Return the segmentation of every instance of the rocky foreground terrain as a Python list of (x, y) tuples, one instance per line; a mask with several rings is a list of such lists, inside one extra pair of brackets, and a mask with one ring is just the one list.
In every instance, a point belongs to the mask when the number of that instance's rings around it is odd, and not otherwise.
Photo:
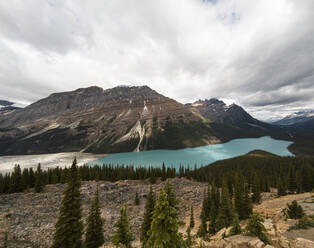
[[(54, 230), (54, 225), (57, 219), (59, 207), (65, 185), (59, 184), (46, 186), (44, 193), (19, 193), (7, 195), (0, 195), (0, 239), (3, 243), (5, 233), (8, 233), (9, 247), (33, 248), (38, 247), (42, 248), (47, 247), (51, 244)], [(282, 247), (287, 248), (300, 247), (314, 247), (314, 229), (287, 231), (290, 226), (297, 222), (293, 220), (286, 220), (282, 213), (282, 209), (293, 200), (297, 200), (302, 206), (307, 214), (314, 214), (314, 194), (308, 193), (277, 198), (274, 193), (265, 193), (261, 204), (255, 206), (254, 211), (261, 213), (265, 219), (264, 225), (273, 244), (266, 246), (257, 238), (240, 235), (233, 236), (223, 239), (224, 233), (228, 234), (228, 230), (223, 229), (211, 238), (211, 242), (204, 242), (204, 246), (213, 248), (224, 247), (232, 248), (233, 247), (256, 247), (261, 248)], [(139, 238), (139, 230), (142, 220), (144, 209), (145, 199), (150, 187), (149, 182), (139, 181), (121, 181), (114, 183), (100, 181), (99, 186), (100, 197), (102, 204), (102, 216), (105, 221), (105, 236), (108, 242), (114, 231), (113, 226), (118, 217), (120, 208), (124, 203), (128, 203), (131, 217), (131, 226), (135, 236), (134, 247), (140, 247)], [(195, 182), (180, 178), (169, 180), (174, 186), (175, 192), (181, 201), (180, 206), (181, 219), (188, 223), (190, 211), (190, 207), (193, 203), (196, 226), (192, 232), (195, 234), (199, 223), (198, 217), (200, 213), (203, 191), (207, 184)], [(83, 182), (81, 190), (83, 203), (84, 215), (86, 217), (89, 204), (96, 187), (97, 182)], [(139, 206), (134, 206), (134, 201), (136, 190), (139, 194), (141, 202)], [(153, 185), (154, 190), (157, 191), (165, 184), (163, 182)], [(109, 241), (104, 247), (112, 247)], [(180, 231), (185, 232), (186, 227), (183, 227)], [(244, 227), (245, 221), (240, 224)]]

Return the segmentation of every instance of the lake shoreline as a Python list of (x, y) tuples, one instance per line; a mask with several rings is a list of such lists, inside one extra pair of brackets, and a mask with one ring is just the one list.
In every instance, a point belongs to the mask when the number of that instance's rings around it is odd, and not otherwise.
[(70, 167), (74, 158), (76, 156), (78, 165), (81, 166), (90, 162), (109, 155), (110, 154), (97, 154), (77, 152), (66, 152), (62, 153), (41, 154), (31, 155), (16, 155), (0, 156), (0, 173), (12, 171), (15, 165), (19, 164), (23, 168), (36, 168), (39, 162), (44, 170), (49, 168), (62, 167)]
[[(246, 141), (255, 143), (260, 141), (267, 140), (278, 142), (284, 142), (286, 145), (285, 149), (288, 153), (284, 155), (293, 155), (288, 148), (294, 142), (273, 139), (269, 136), (264, 136), (257, 138), (248, 138), (236, 139), (223, 143), (191, 148), (185, 148), (173, 150), (152, 150), (137, 152), (106, 154), (98, 154), (78, 152), (70, 152), (46, 154), (22, 155), (16, 155), (0, 156), (0, 173), (13, 171), (14, 165), (19, 164), (23, 170), (23, 168), (36, 168), (39, 162), (44, 170), (50, 168), (70, 166), (72, 163), (74, 157), (76, 157), (79, 166), (86, 164), (91, 165), (91, 166), (96, 164), (101, 165), (104, 163), (109, 164), (107, 161), (111, 162), (111, 158), (122, 156), (125, 156), (124, 160), (129, 162), (127, 163), (120, 163), (120, 165), (126, 165), (143, 166), (143, 162), (146, 166), (161, 167), (162, 163), (165, 162), (166, 166), (172, 167), (170, 166), (178, 167), (178, 163), (182, 163), (184, 166), (184, 162), (174, 163), (173, 162), (167, 163), (166, 158), (164, 161), (160, 160), (151, 164), (143, 161), (142, 164), (132, 162), (132, 158), (140, 158), (144, 155), (161, 152), (160, 157), (169, 156), (166, 154), (175, 154), (181, 151), (189, 153), (185, 160), (185, 164), (189, 164), (190, 169), (196, 164), (188, 159), (193, 156), (193, 151), (218, 148), (221, 153), (221, 147), (242, 141)], [(256, 149), (261, 148), (252, 146), (251, 149), (246, 149), (245, 151), (239, 152), (230, 156), (226, 156), (226, 154), (220, 155), (215, 160), (211, 159), (205, 160), (201, 163), (197, 163), (197, 166), (207, 165), (219, 160), (230, 158), (242, 155)], [(266, 151), (273, 152), (269, 149), (263, 149)], [(111, 164), (117, 165), (113, 160)]]

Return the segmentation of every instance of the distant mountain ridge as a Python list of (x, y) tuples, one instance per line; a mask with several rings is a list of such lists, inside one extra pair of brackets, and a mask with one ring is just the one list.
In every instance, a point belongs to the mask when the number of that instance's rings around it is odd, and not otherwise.
[(261, 137), (267, 135), (277, 139), (282, 139), (296, 142), (288, 148), (293, 152), (299, 154), (314, 154), (311, 144), (314, 143), (314, 129), (312, 132), (312, 124), (301, 126), (288, 126), (274, 125), (260, 121), (254, 118), (241, 107), (235, 104), (228, 106), (222, 101), (217, 99), (201, 100), (185, 105), (160, 94), (147, 86), (120, 86), (105, 90), (96, 86), (86, 88), (81, 88), (68, 92), (54, 93), (22, 109), (17, 109), (0, 116), (0, 155), (53, 153), (60, 152), (74, 152), (78, 151), (96, 153), (109, 153), (139, 151), (157, 149), (174, 149), (200, 146), (225, 142), (237, 138)]
[(273, 122), (273, 124), (278, 125), (291, 125), (307, 121), (311, 119), (314, 119), (314, 110), (307, 110), (303, 111), (299, 111), (287, 116), (280, 120)]

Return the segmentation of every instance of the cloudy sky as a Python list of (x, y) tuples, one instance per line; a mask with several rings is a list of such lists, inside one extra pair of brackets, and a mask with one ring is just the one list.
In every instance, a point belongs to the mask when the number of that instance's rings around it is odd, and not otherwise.
[(157, 91), (184, 103), (194, 101), (198, 99), (216, 97), (240, 104), (256, 117), (264, 120), (281, 116), (300, 109), (314, 108), (314, 0), (308, 0), (183, 0), (88, 0), (11, 0), (0, 2), (0, 98), (27, 104), (45, 97), (51, 93), (95, 85), (107, 88), (119, 85), (148, 85)]

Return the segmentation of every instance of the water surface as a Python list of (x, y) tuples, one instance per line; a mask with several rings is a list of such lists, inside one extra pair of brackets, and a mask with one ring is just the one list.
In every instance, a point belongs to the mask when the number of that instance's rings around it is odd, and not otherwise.
[(255, 138), (235, 139), (228, 142), (227, 143), (211, 145), (193, 148), (189, 148), (174, 150), (155, 150), (139, 152), (117, 153), (89, 163), (92, 165), (96, 164), (127, 165), (141, 166), (150, 167), (148, 166), (161, 167), (163, 162), (168, 166), (172, 166), (177, 168), (181, 165), (186, 166), (184, 167), (198, 165), (198, 167), (202, 165), (207, 165), (216, 161), (243, 155), (253, 150), (257, 149), (267, 151), (280, 156), (294, 156), (287, 148), (292, 142), (280, 140), (275, 140), (268, 136), (266, 136), (259, 138)]

